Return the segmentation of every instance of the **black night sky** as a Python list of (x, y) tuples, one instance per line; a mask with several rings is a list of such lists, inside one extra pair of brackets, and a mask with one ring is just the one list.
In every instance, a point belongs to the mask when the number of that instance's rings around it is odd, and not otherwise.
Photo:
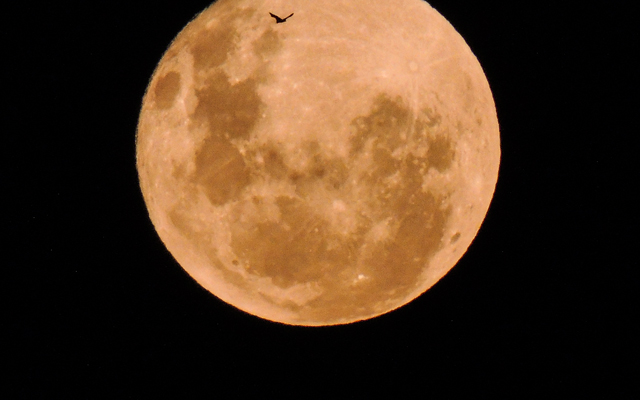
[[(292, 327), (266, 321), (242, 312), (210, 295), (186, 274), (167, 251), (154, 230), (140, 192), (135, 165), (135, 132), (142, 98), (152, 72), (171, 39), (209, 2), (204, 0), (119, 2), (34, 0), (3, 6), (3, 103), (2, 188), (9, 205), (4, 210), (6, 288), (4, 362), (9, 366), (3, 398), (129, 399), (146, 398), (406, 398), (574, 398), (637, 399), (638, 341), (640, 334), (637, 269), (637, 152), (632, 144), (638, 133), (638, 24), (628, 2), (527, 2), (436, 0), (429, 2), (459, 31), (482, 64), (494, 94), (501, 131), (502, 162), (494, 199), (477, 237), (457, 266), (429, 291), (405, 307), (372, 320), (344, 326), (317, 328)], [(394, 18), (402, 24), (402, 9)]]

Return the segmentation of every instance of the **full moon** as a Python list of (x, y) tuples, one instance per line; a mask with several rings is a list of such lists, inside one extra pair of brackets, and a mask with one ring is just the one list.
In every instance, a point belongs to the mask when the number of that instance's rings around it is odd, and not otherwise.
[[(430, 288), (457, 263), (475, 237), (490, 205), (497, 179), (500, 160), (499, 129), (493, 97), (482, 68), (462, 37), (439, 13), (422, 0), (219, 0), (193, 19), (175, 38), (157, 66), (144, 96), (136, 138), (137, 166), (142, 193), (157, 234), (180, 265), (203, 287), (223, 301), (256, 316), (285, 324), (314, 326), (344, 324), (379, 316), (406, 304)], [(270, 12), (282, 18), (294, 14), (284, 22), (277, 22)]]

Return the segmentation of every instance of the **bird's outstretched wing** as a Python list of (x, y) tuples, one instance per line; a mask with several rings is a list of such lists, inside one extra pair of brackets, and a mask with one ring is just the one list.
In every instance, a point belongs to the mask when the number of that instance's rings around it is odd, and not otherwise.
[(290, 14), (290, 15), (284, 18), (284, 20), (286, 20), (295, 14), (293, 13)]
[(281, 23), (286, 21), (287, 19), (293, 15), (293, 13), (288, 16), (285, 18), (284, 19), (279, 17), (276, 15), (270, 12), (268, 13), (274, 18), (275, 18), (277, 23)]

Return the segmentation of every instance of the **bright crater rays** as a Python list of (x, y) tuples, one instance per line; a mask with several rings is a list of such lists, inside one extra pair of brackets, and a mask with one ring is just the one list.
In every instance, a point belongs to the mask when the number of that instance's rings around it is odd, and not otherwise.
[[(195, 280), (219, 298), (251, 314), (287, 324), (324, 325), (347, 323), (380, 315), (409, 302), (437, 282), (460, 259), (475, 236), (490, 204), (497, 177), (500, 154), (498, 125), (492, 96), (483, 71), (463, 39), (437, 12), (421, 0), (381, 1), (309, 1), (219, 0), (192, 21), (174, 40), (156, 69), (144, 99), (137, 135), (137, 161), (142, 191), (154, 226), (172, 255)], [(296, 12), (286, 23), (275, 24), (268, 12), (285, 15)], [(402, 10), (402, 18), (388, 18)]]

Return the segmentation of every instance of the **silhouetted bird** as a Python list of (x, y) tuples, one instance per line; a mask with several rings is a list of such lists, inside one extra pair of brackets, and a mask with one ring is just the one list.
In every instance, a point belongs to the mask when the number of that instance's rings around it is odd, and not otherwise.
[(276, 23), (280, 23), (287, 22), (285, 21), (293, 15), (293, 13), (288, 16), (285, 18), (284, 19), (277, 16), (272, 13), (269, 13), (270, 15), (276, 19)]

